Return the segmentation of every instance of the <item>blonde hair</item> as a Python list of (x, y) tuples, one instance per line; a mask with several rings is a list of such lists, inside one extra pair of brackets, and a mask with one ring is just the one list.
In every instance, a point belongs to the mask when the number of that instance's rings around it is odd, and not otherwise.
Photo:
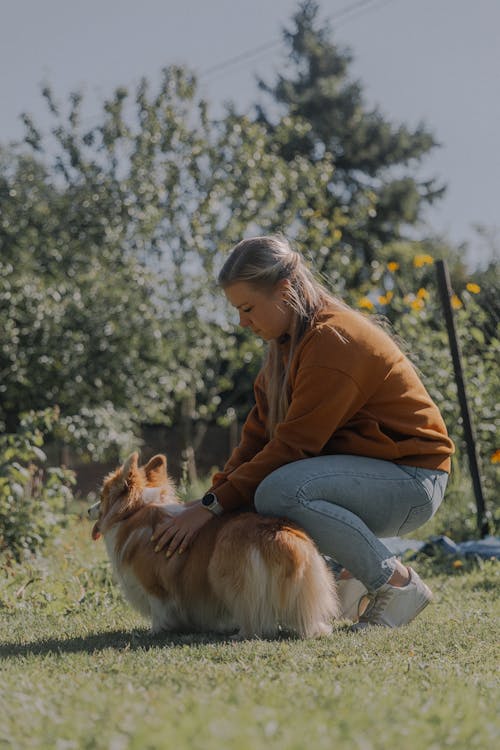
[(224, 289), (237, 282), (245, 282), (260, 290), (274, 289), (278, 283), (287, 280), (286, 301), (294, 312), (292, 328), (290, 336), (290, 349), (287, 363), (283, 363), (278, 340), (270, 341), (266, 359), (263, 366), (268, 404), (267, 432), (271, 438), (277, 425), (284, 419), (290, 403), (289, 382), (289, 368), (297, 345), (320, 311), (331, 305), (343, 308), (348, 307), (328, 291), (312, 274), (301, 255), (290, 244), (286, 238), (280, 235), (253, 237), (239, 242), (232, 250), (219, 273), (218, 282)]

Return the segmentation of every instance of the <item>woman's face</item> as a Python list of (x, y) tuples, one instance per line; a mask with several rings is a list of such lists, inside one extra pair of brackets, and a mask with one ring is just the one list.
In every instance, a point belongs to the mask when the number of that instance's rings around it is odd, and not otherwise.
[(249, 327), (255, 334), (268, 341), (279, 338), (286, 333), (290, 333), (293, 315), (292, 309), (285, 303), (287, 282), (280, 282), (272, 290), (260, 290), (247, 282), (235, 282), (224, 289), (227, 298), (231, 305), (237, 309), (240, 317), (239, 323), (243, 327)]

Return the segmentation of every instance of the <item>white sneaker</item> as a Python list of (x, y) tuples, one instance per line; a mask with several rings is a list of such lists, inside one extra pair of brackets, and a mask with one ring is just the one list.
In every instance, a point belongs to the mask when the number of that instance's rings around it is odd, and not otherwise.
[(341, 608), (340, 619), (347, 619), (353, 622), (357, 622), (364, 609), (363, 604), (366, 608), (368, 590), (362, 582), (352, 577), (349, 578), (337, 580), (337, 590)]
[(354, 625), (353, 629), (357, 630), (372, 626), (383, 626), (392, 628), (407, 624), (415, 618), (431, 601), (433, 597), (431, 591), (412, 568), (408, 568), (410, 575), (410, 582), (405, 587), (396, 587), (386, 583), (373, 594), (372, 601), (360, 617), (358, 623)]

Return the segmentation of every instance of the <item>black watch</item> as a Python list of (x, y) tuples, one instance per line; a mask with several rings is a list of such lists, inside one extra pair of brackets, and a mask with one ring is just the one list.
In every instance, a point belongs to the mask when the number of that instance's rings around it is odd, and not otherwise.
[(210, 511), (215, 515), (219, 516), (223, 514), (224, 510), (223, 506), (219, 502), (216, 496), (213, 492), (207, 492), (203, 497), (201, 501), (202, 506), (206, 508)]

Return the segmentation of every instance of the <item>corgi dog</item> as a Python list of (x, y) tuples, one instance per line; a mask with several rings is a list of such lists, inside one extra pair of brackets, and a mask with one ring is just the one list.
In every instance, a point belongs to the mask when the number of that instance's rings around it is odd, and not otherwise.
[(303, 638), (317, 637), (331, 632), (331, 621), (339, 617), (340, 611), (333, 575), (309, 536), (294, 523), (249, 512), (232, 512), (214, 517), (205, 525), (185, 552), (167, 557), (162, 552), (155, 552), (151, 537), (156, 526), (165, 516), (183, 512), (184, 506), (177, 498), (174, 485), (167, 473), (166, 456), (156, 455), (143, 467), (138, 466), (138, 453), (133, 453), (123, 465), (105, 478), (99, 501), (89, 508), (89, 517), (96, 521), (91, 534), (94, 540), (102, 535), (117, 579), (128, 602), (151, 621), (151, 632), (214, 632), (239, 638), (274, 637), (284, 630)]

